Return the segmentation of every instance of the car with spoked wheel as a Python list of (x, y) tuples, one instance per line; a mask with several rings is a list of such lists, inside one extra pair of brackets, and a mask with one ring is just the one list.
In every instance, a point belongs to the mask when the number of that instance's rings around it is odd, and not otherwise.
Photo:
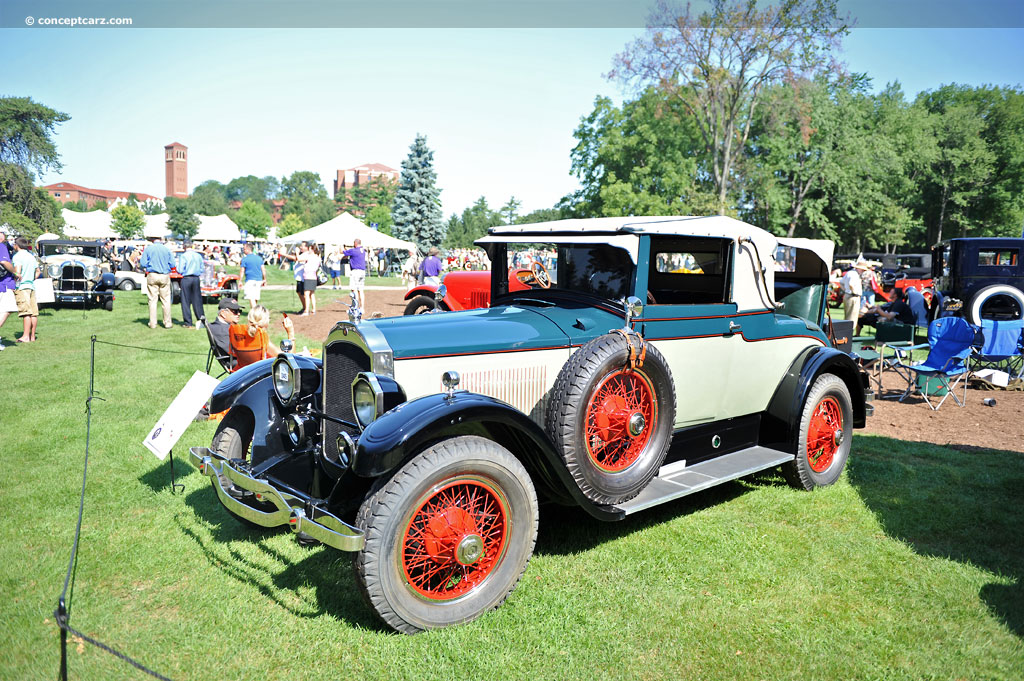
[[(228, 511), (251, 524), (289, 527), (300, 539), (352, 553), (357, 585), (379, 620), (396, 631), (411, 633), (470, 621), (503, 603), (524, 573), (536, 542), (540, 504), (580, 507), (596, 520), (613, 521), (760, 471), (780, 468), (787, 482), (806, 491), (838, 481), (851, 450), (853, 429), (863, 427), (872, 407), (867, 377), (850, 356), (833, 347), (826, 332), (826, 296), (833, 245), (826, 241), (783, 239), (726, 216), (605, 218), (495, 227), (478, 242), (492, 260), (489, 308), (362, 321), (356, 308), (327, 335), (320, 359), (286, 353), (243, 368), (218, 385), (210, 401), (210, 412), (226, 412), (210, 447), (193, 447), (189, 454)], [(523, 261), (530, 262), (530, 278), (514, 275)]]
[(72, 304), (103, 306), (107, 311), (113, 311), (115, 280), (109, 263), (103, 255), (103, 242), (82, 240), (53, 239), (38, 241), (37, 247), (46, 275), (52, 280), (54, 300), (57, 305)]

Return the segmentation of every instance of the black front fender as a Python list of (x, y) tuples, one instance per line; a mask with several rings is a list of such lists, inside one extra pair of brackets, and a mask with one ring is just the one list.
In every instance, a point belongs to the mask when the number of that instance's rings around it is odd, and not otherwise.
[(491, 439), (512, 452), (525, 466), (541, 492), (558, 503), (580, 505), (599, 520), (619, 520), (623, 512), (605, 506), (598, 506), (587, 500), (571, 477), (544, 431), (526, 415), (500, 400), (479, 394), (462, 391), (450, 396), (443, 394), (431, 395), (401, 404), (374, 421), (360, 434), (351, 463), (352, 471), (358, 476), (372, 478), (387, 474), (433, 443), (451, 437), (462, 435), (478, 435)]
[(808, 394), (816, 379), (824, 373), (832, 373), (844, 381), (850, 393), (853, 410), (853, 428), (865, 427), (867, 413), (865, 394), (869, 387), (868, 377), (850, 356), (835, 348), (818, 346), (806, 349), (794, 360), (777, 389), (762, 420), (760, 441), (764, 445), (788, 452), (797, 452), (801, 414)]

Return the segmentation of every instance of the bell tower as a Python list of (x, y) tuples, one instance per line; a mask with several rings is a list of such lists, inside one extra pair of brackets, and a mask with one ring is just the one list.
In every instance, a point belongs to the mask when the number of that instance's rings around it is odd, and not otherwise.
[(188, 198), (187, 183), (187, 147), (182, 144), (175, 142), (164, 147), (165, 151), (165, 196), (180, 198)]

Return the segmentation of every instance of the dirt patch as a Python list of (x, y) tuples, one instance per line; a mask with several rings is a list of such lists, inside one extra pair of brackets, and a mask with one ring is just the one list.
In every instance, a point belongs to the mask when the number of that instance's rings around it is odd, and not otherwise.
[[(896, 400), (906, 386), (905, 381), (891, 372), (886, 372), (883, 394), (875, 397), (875, 416), (869, 418), (864, 433), (875, 434), (906, 441), (926, 442), (955, 448), (962, 451), (975, 451), (989, 449), (1024, 452), (1024, 392), (982, 390), (968, 388), (965, 407), (958, 407), (950, 396), (938, 411), (931, 411), (920, 396), (911, 395), (902, 403)], [(348, 291), (319, 290), (320, 303), (317, 314), (309, 317), (293, 317), (296, 331), (308, 338), (323, 339), (337, 321), (347, 319)], [(404, 289), (372, 289), (366, 291), (366, 318), (377, 312), (384, 316), (400, 316), (405, 309)], [(984, 406), (985, 398), (995, 398), (995, 406)]]

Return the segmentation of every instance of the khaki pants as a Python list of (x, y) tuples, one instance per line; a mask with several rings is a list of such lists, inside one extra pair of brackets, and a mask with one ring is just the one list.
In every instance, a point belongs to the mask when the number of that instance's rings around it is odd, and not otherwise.
[(163, 323), (166, 328), (171, 328), (172, 324), (171, 313), (171, 293), (170, 276), (166, 274), (148, 273), (147, 278), (147, 292), (149, 303), (149, 326), (155, 328), (156, 326), (157, 303), (158, 297), (163, 309)]
[(861, 296), (846, 294), (843, 299), (844, 309), (844, 320), (853, 321), (856, 325), (859, 319), (860, 308), (861, 304)]

